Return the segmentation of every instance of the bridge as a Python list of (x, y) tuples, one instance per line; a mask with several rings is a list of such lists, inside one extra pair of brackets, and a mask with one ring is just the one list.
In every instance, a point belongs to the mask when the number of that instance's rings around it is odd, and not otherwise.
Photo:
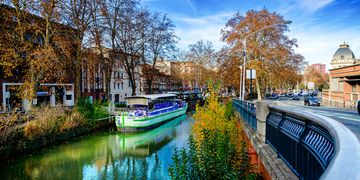
[(245, 133), (261, 164), (265, 168), (268, 175), (275, 179), (360, 179), (360, 142), (357, 136), (346, 126), (330, 117), (323, 116), (314, 112), (288, 107), (281, 106), (269, 101), (259, 101), (254, 103), (233, 99), (232, 102), (237, 115), (244, 127)]

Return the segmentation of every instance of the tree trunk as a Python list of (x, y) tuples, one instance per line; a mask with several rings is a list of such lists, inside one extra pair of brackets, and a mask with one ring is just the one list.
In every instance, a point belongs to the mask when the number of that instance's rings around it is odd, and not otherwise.
[(261, 94), (260, 84), (258, 79), (257, 77), (256, 82), (257, 95), (258, 93), (257, 97), (258, 95), (258, 100), (262, 100), (262, 92)]
[(105, 79), (106, 95), (108, 100), (111, 100), (111, 88), (110, 90), (111, 84), (111, 75), (112, 71), (110, 70), (112, 70), (112, 66), (109, 68), (110, 67), (106, 68), (109, 69), (109, 70), (105, 72)]
[(153, 93), (152, 86), (152, 81), (150, 80), (146, 80), (148, 86), (149, 92), (148, 90), (148, 94), (152, 94)]
[(81, 46), (82, 45), (78, 44), (76, 55), (75, 66), (75, 76), (74, 85), (74, 89), (75, 99), (74, 97), (75, 103), (79, 97), (80, 99), (81, 93), (81, 79), (82, 75), (81, 73), (82, 67), (81, 50)]

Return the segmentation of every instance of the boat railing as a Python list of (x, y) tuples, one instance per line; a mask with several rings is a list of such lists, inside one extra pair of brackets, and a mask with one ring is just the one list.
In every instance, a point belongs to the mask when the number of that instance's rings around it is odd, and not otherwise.
[(178, 109), (179, 107), (176, 103), (175, 105), (168, 107), (160, 109), (155, 110), (148, 113), (149, 116), (152, 116), (164, 113)]
[(128, 108), (112, 107), (103, 107), (103, 111), (106, 111), (113, 115), (115, 115), (127, 112), (127, 113), (135, 109)]

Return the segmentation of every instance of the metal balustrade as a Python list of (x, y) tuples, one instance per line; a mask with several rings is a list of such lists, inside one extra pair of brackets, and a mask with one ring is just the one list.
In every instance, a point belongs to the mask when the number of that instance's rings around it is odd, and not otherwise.
[(232, 101), (234, 109), (239, 112), (244, 121), (250, 125), (256, 132), (257, 129), (256, 110), (255, 104), (253, 103), (248, 102), (235, 99), (232, 100)]
[(300, 179), (359, 179), (360, 173), (358, 169), (360, 166), (360, 150), (359, 141), (353, 133), (342, 124), (332, 119), (309, 112), (302, 112), (296, 111), (286, 108), (269, 105), (269, 111), (266, 121), (266, 143), (270, 144), (278, 154)]
[[(301, 179), (360, 179), (360, 140), (348, 128), (339, 122), (327, 117), (315, 114), (315, 113), (277, 106), (264, 102), (259, 102), (259, 108), (266, 108), (259, 113), (258, 120), (256, 116), (256, 107), (253, 103), (232, 99), (234, 109), (239, 112), (243, 120), (253, 128), (259, 138), (265, 134), (265, 143), (268, 143), (275, 151), (280, 159), (281, 157), (292, 171)], [(257, 123), (260, 123), (259, 128), (257, 130)], [(263, 123), (265, 123), (265, 127), (261, 128)], [(263, 103), (268, 104), (264, 106), (260, 105)], [(268, 115), (266, 109), (270, 110)], [(264, 117), (263, 113), (266, 113)]]

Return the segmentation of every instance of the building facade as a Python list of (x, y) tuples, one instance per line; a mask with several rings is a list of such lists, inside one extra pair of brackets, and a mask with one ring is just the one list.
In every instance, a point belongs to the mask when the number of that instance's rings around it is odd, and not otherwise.
[(326, 64), (316, 63), (318, 64), (313, 64), (310, 66), (322, 73), (326, 73)]
[[(106, 80), (104, 64), (105, 60), (101, 60), (99, 57), (99, 51), (95, 48), (89, 48), (86, 54), (84, 61), (85, 62), (82, 68), (82, 85), (81, 91), (83, 97), (87, 97), (94, 100), (106, 100), (107, 93), (106, 88)], [(125, 98), (132, 95), (132, 84), (131, 84), (122, 61), (121, 58), (125, 58), (124, 57), (122, 52), (117, 52), (114, 56), (114, 61), (111, 72), (110, 78), (110, 101), (116, 103), (125, 103)], [(140, 89), (141, 89), (140, 78), (140, 74), (135, 75), (136, 79), (136, 94), (141, 94)], [(111, 55), (111, 50), (104, 48), (104, 59), (108, 59)], [(140, 72), (139, 70), (136, 72)]]
[(354, 54), (347, 43), (343, 43), (335, 53), (331, 61), (332, 69), (329, 70), (330, 80), (329, 84), (330, 88), (327, 90), (323, 90), (322, 97), (322, 103), (329, 106), (347, 108), (355, 108), (359, 99), (360, 101), (360, 60), (356, 58)]
[[(66, 106), (74, 106), (74, 77), (72, 74), (72, 67), (70, 63), (64, 63), (63, 69), (53, 66), (49, 66), (46, 71), (42, 69), (41, 72), (36, 74), (36, 70), (30, 71), (31, 64), (36, 60), (44, 63), (43, 58), (49, 52), (44, 49), (46, 37), (50, 42), (47, 48), (63, 55), (68, 53), (68, 56), (58, 57), (51, 57), (51, 61), (60, 60), (71, 60), (76, 52), (72, 51), (77, 47), (72, 33), (77, 31), (69, 26), (64, 25), (54, 21), (49, 22), (39, 16), (26, 12), (22, 12), (20, 16), (13, 7), (2, 4), (0, 4), (0, 10), (1, 14), (0, 19), (0, 54), (4, 57), (12, 57), (11, 61), (16, 62), (14, 67), (7, 69), (7, 71), (11, 71), (11, 75), (3, 73), (7, 67), (0, 65), (0, 101), (3, 111), (10, 111), (15, 108), (21, 108), (27, 111), (31, 102), (33, 105), (46, 104), (53, 106), (59, 102)], [(22, 94), (21, 87), (26, 80), (30, 81), (28, 77), (30, 73), (37, 79), (35, 83), (37, 92), (34, 93), (34, 97), (30, 100), (22, 98)], [(19, 27), (18, 19), (21, 19), (21, 31), (14, 30)], [(45, 32), (51, 30), (51, 35), (46, 36)]]
[(333, 58), (330, 63), (331, 64), (331, 68), (334, 69), (342, 67), (349, 66), (356, 64), (358, 64), (360, 61), (359, 59), (356, 59), (356, 58), (352, 50), (351, 50), (349, 45), (345, 43), (341, 44), (333, 56)]
[(360, 64), (354, 64), (356, 65), (347, 66), (333, 69), (329, 70), (330, 76), (330, 90), (323, 91), (322, 98), (322, 103), (329, 106), (347, 108), (356, 108), (357, 102), (360, 98)]
[(184, 61), (186, 62), (173, 62), (172, 65), (172, 70), (171, 70), (174, 75), (175, 76), (179, 77), (179, 78), (181, 81), (181, 85), (182, 85), (181, 89), (184, 90), (199, 90), (200, 88), (200, 81), (199, 76), (200, 78), (201, 67), (198, 65), (192, 62), (188, 62)]
[[(142, 81), (142, 90), (143, 88), (145, 94), (157, 94), (176, 91), (181, 91), (182, 89), (181, 90), (182, 85), (181, 80), (172, 70), (174, 67), (174, 65), (172, 61), (161, 59), (159, 59), (155, 65), (155, 69), (154, 69), (149, 65), (143, 65), (142, 68), (142, 75), (141, 73)], [(152, 74), (153, 78), (153, 79), (151, 83), (151, 91), (150, 93), (149, 82), (147, 82), (147, 76), (151, 76)], [(146, 73), (145, 71), (149, 71), (150, 69), (153, 74)]]

